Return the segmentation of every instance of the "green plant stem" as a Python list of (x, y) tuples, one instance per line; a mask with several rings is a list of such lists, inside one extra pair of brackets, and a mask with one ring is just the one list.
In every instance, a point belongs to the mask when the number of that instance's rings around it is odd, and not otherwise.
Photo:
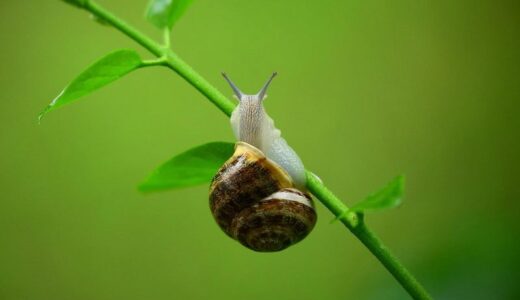
[(417, 280), (399, 261), (381, 241), (366, 225), (361, 217), (359, 224), (353, 228), (349, 228), (354, 235), (367, 247), (370, 251), (384, 266), (414, 299), (432, 299), (426, 290)]
[[(413, 276), (389, 251), (375, 235), (366, 226), (361, 215), (349, 211), (347, 206), (328, 189), (313, 173), (307, 171), (307, 186), (309, 190), (318, 199), (357, 237), (399, 282), (414, 299), (431, 299), (427, 292)], [(90, 12), (95, 16), (116, 28), (141, 45), (159, 58), (159, 60), (150, 62), (154, 64), (159, 64), (167, 66), (178, 74), (199, 91), (224, 113), (229, 117), (236, 105), (193, 69), (170, 49), (165, 49), (163, 45), (159, 44), (140, 32), (93, 1), (87, 1), (82, 8)]]
[(163, 30), (163, 38), (164, 48), (166, 49), (170, 49), (171, 45), (171, 33), (169, 29), (170, 28), (165, 27)]
[(163, 56), (164, 48), (160, 45), (128, 24), (124, 21), (116, 16), (96, 3), (92, 1), (87, 1), (82, 8), (90, 12), (95, 16), (100, 19), (104, 21), (108, 24), (119, 30), (132, 39), (148, 50), (152, 53), (159, 57)]
[(399, 261), (372, 231), (366, 225), (362, 214), (349, 211), (348, 207), (338, 198), (312, 173), (307, 170), (307, 186), (310, 191), (356, 236), (398, 281), (409, 294), (415, 299), (432, 299), (422, 285), (415, 278)]
[(159, 44), (137, 30), (99, 5), (92, 1), (87, 1), (83, 8), (90, 12), (95, 16), (119, 30), (158, 57), (165, 57), (167, 61), (165, 65), (174, 71), (187, 81), (204, 95), (225, 114), (229, 117), (236, 105), (231, 101), (203, 77), (194, 70), (172, 51)]
[(187, 81), (207, 98), (225, 114), (229, 117), (237, 104), (231, 101), (210, 83), (173, 52), (170, 49), (167, 53), (167, 66), (178, 74)]
[(140, 66), (141, 68), (144, 67), (161, 66), (166, 66), (167, 60), (164, 58), (156, 58), (158, 59), (146, 60), (142, 61)]

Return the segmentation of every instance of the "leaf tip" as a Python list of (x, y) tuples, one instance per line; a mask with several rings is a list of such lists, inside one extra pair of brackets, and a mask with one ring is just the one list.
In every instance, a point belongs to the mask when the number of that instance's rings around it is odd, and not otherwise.
[(37, 117), (38, 125), (40, 125), (43, 119), (47, 113), (50, 109), (50, 108), (48, 105), (46, 108), (39, 113)]
[(145, 194), (150, 194), (157, 191), (161, 191), (165, 188), (160, 185), (156, 184), (153, 180), (153, 176), (150, 176), (150, 177), (144, 180), (140, 183), (137, 185), (137, 189), (140, 193)]
[(147, 185), (146, 186), (146, 182), (142, 183), (137, 186), (137, 190), (141, 193), (146, 194), (150, 191)]

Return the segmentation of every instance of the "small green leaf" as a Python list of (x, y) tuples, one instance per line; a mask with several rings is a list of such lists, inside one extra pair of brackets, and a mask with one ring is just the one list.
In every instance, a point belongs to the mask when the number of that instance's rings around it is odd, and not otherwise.
[(397, 207), (401, 202), (404, 190), (404, 176), (398, 176), (383, 188), (377, 192), (369, 196), (363, 200), (354, 205), (349, 211), (361, 212), (382, 210)]
[(89, 67), (70, 83), (44, 110), (39, 116), (40, 121), (45, 114), (55, 109), (78, 99), (79, 98), (116, 80), (141, 66), (142, 62), (137, 52), (130, 50), (118, 50), (104, 57)]
[(146, 18), (153, 24), (160, 29), (166, 28), (171, 29), (178, 19), (182, 16), (193, 0), (151, 0), (147, 8), (146, 14)]
[(83, 8), (86, 4), (87, 0), (62, 0), (67, 3), (81, 8), (82, 6)]
[(221, 166), (232, 156), (234, 149), (234, 144), (226, 142), (211, 142), (191, 149), (174, 157), (159, 167), (139, 186), (139, 190), (145, 192), (188, 187), (210, 182)]

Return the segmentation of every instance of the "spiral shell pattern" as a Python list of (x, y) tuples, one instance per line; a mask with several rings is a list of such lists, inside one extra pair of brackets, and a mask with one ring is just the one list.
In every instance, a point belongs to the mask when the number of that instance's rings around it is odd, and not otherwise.
[(217, 173), (212, 182), (210, 189), (210, 209), (215, 219), (224, 232), (245, 246), (256, 251), (266, 252), (279, 251), (302, 240), (312, 229), (316, 222), (316, 216), (311, 197), (306, 193), (295, 189), (290, 176), (280, 167), (269, 159), (258, 149), (244, 142), (238, 142), (234, 154)]

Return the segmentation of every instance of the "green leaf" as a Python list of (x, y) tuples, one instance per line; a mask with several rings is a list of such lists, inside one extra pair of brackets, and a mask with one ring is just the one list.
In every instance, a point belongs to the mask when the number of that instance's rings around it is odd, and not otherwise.
[(226, 142), (211, 142), (191, 149), (174, 157), (159, 167), (139, 186), (139, 190), (145, 192), (188, 187), (210, 182), (220, 168), (232, 155), (234, 151), (234, 144)]
[(118, 50), (104, 57), (89, 67), (70, 83), (44, 110), (39, 116), (40, 121), (45, 114), (57, 108), (74, 101), (85, 95), (90, 93), (116, 80), (141, 66), (142, 62), (138, 54), (132, 50)]
[(361, 212), (382, 210), (397, 207), (401, 202), (404, 190), (404, 176), (398, 176), (383, 188), (377, 192), (369, 196), (363, 200), (354, 205), (349, 211)]
[(87, 0), (62, 0), (67, 3), (81, 8), (82, 6), (83, 8), (86, 4)]
[(193, 0), (151, 0), (147, 8), (146, 14), (146, 18), (153, 24), (160, 29), (166, 28), (171, 29), (178, 19), (182, 16)]

